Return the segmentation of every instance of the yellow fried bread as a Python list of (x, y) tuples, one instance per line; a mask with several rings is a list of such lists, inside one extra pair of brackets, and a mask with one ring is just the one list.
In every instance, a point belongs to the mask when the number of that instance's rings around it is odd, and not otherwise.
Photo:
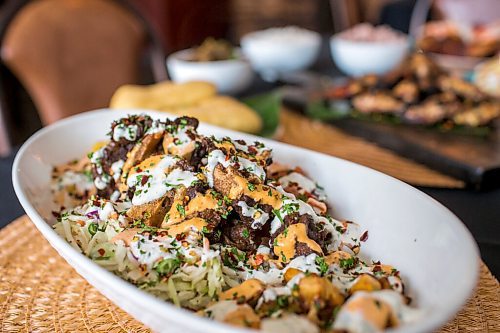
[(112, 97), (110, 103), (110, 108), (142, 108), (158, 110), (165, 109), (173, 109), (191, 106), (207, 98), (216, 94), (216, 89), (214, 85), (208, 82), (194, 81), (181, 84), (175, 84), (169, 81), (166, 81), (147, 86), (133, 85), (126, 85), (119, 87)]
[(131, 85), (121, 86), (112, 97), (110, 103), (110, 108), (122, 108), (127, 109), (134, 108), (164, 111), (181, 116), (185, 115), (195, 117), (204, 122), (231, 129), (251, 133), (258, 133), (262, 128), (262, 121), (259, 115), (252, 109), (232, 97), (216, 95), (216, 89), (214, 85), (207, 82), (197, 81), (175, 84), (169, 81), (166, 81), (147, 86)]

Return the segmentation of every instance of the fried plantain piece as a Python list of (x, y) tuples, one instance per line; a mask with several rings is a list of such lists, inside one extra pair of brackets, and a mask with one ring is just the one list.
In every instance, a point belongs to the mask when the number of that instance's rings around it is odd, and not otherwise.
[(312, 253), (323, 254), (323, 252), (319, 244), (309, 237), (307, 233), (307, 226), (302, 223), (297, 223), (291, 225), (284, 229), (284, 231), (278, 235), (274, 241), (274, 246), (273, 250), (275, 254), (281, 262), (286, 263), (290, 262), (295, 257)]
[(260, 318), (248, 304), (239, 304), (235, 301), (231, 300), (226, 300), (217, 302), (198, 312), (201, 315), (238, 327), (260, 329)]
[(144, 136), (141, 142), (134, 146), (134, 147), (127, 155), (127, 159), (124, 164), (122, 170), (121, 182), (124, 184), (126, 183), (126, 179), (131, 168), (142, 161), (146, 158), (150, 156), (156, 149), (158, 145), (163, 137), (164, 133), (163, 131), (150, 134)]
[(236, 199), (242, 196), (244, 192), (243, 184), (235, 181), (236, 172), (231, 168), (224, 168), (220, 165), (217, 165), (214, 170), (213, 176), (214, 178), (214, 186), (215, 190), (216, 190), (224, 195), (228, 196), (232, 199)]
[(321, 321), (322, 313), (326, 310), (334, 310), (332, 309), (343, 304), (345, 299), (341, 292), (327, 279), (313, 274), (301, 278), (298, 287), (299, 297), (303, 305), (303, 307), (308, 313), (307, 317), (312, 321), (317, 323)]
[(243, 302), (255, 305), (257, 301), (264, 291), (265, 289), (265, 284), (257, 279), (249, 279), (234, 287), (219, 294), (219, 300), (235, 300), (239, 302)]
[(195, 141), (186, 142), (180, 145), (175, 142), (177, 138), (169, 134), (165, 135), (162, 143), (164, 151), (168, 154), (179, 156), (190, 160), (191, 155), (195, 148)]
[(149, 226), (155, 227), (159, 227), (162, 222), (164, 217), (168, 211), (170, 207), (171, 201), (170, 195), (168, 194), (160, 198), (144, 204), (140, 205), (134, 205), (127, 211), (126, 215), (130, 218), (134, 220), (141, 220), (145, 224)]
[(187, 191), (177, 192), (172, 204), (161, 226), (165, 228), (172, 224), (180, 222), (188, 218), (196, 216), (197, 217), (201, 215), (207, 215), (209, 211), (217, 211), (211, 220), (220, 220), (220, 214), (227, 214), (227, 207), (223, 199), (215, 194), (217, 193), (211, 194), (211, 190), (206, 193), (197, 193), (192, 199), (184, 193)]

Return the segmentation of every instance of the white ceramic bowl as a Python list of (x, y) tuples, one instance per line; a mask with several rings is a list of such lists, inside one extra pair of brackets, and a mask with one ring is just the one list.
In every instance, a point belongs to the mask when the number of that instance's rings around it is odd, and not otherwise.
[(396, 41), (394, 42), (381, 42), (353, 41), (345, 39), (336, 35), (330, 38), (330, 49), (333, 60), (341, 71), (350, 76), (358, 77), (367, 74), (376, 74), (381, 75), (386, 73), (398, 66), (407, 55), (409, 48), (409, 42)]
[(247, 57), (256, 71), (260, 72), (263, 76), (271, 79), (276, 78), (280, 74), (298, 71), (305, 69), (312, 65), (318, 56), (321, 44), (321, 38), (319, 34), (308, 30), (308, 36), (302, 36), (302, 38), (290, 38), (288, 28), (281, 28), (285, 33), (282, 39), (278, 36), (280, 28), (275, 28), (277, 32), (270, 39), (266, 35), (267, 30), (253, 32), (246, 35), (241, 39), (241, 46), (243, 54)]
[[(194, 49), (188, 49), (172, 53), (167, 59), (167, 67), (172, 80), (180, 83), (190, 81), (207, 81), (216, 85), (218, 92), (225, 94), (236, 94), (242, 92), (249, 87), (252, 82), (254, 74), (250, 64), (245, 60), (241, 58), (225, 60), (205, 62), (190, 61), (188, 60), (193, 53)], [(236, 53), (241, 55), (238, 48)]]
[[(423, 311), (421, 320), (393, 331), (398, 332), (430, 332), (444, 324), (454, 316), (466, 302), (476, 284), (479, 266), (477, 247), (469, 232), (453, 214), (430, 197), (402, 182), (371, 169), (340, 159), (281, 143), (207, 125), (201, 124), (200, 133), (252, 140), (258, 139), (274, 149), (275, 160), (292, 165), (298, 165), (315, 178), (325, 189), (334, 208), (334, 216), (355, 221), (369, 231), (369, 237), (360, 254), (396, 266), (401, 272), (415, 305)], [(155, 298), (100, 267), (74, 249), (63, 239), (55, 233), (48, 222), (51, 210), (49, 184), (52, 165), (78, 158), (85, 154), (94, 143), (105, 138), (111, 121), (138, 110), (99, 110), (74, 116), (58, 122), (39, 131), (26, 142), (17, 154), (13, 168), (13, 181), (15, 190), (20, 202), (35, 225), (56, 250), (90, 283), (117, 305), (154, 330), (160, 332), (195, 332), (199, 333), (256, 332), (234, 328), (203, 318)], [(154, 118), (165, 117), (165, 113), (149, 112)]]

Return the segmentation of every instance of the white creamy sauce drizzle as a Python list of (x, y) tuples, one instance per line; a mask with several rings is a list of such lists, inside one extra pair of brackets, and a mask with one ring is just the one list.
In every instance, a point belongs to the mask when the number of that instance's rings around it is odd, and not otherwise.
[(167, 148), (176, 147), (180, 150), (182, 150), (183, 149), (193, 141), (189, 135), (187, 133), (188, 129), (190, 131), (194, 131), (193, 127), (187, 126), (183, 126), (183, 128), (181, 124), (175, 134), (172, 134), (175, 140), (167, 146), (169, 147)]
[[(219, 251), (209, 250), (207, 251), (197, 245), (197, 243), (190, 238), (186, 238), (188, 246), (180, 246), (180, 244), (175, 238), (168, 236), (157, 237), (152, 240), (146, 235), (137, 234), (130, 243), (130, 245), (127, 249), (129, 259), (133, 262), (146, 267), (147, 271), (152, 272), (157, 263), (164, 259), (174, 259), (180, 256), (182, 257), (184, 262), (196, 262), (201, 260), (202, 263), (219, 256)], [(181, 269), (190, 270), (189, 265)]]
[[(187, 171), (184, 171), (178, 168), (174, 169), (167, 174), (164, 172), (178, 161), (178, 158), (171, 156), (165, 156), (154, 166), (141, 172), (130, 175), (127, 180), (127, 185), (131, 187), (135, 186), (135, 192), (132, 201), (132, 205), (139, 205), (147, 203), (160, 198), (166, 194), (170, 190), (179, 186), (189, 187), (194, 182), (198, 180), (195, 173)], [(143, 177), (147, 177), (147, 180), (143, 185), (142, 182)]]
[(270, 268), (268, 271), (254, 270), (248, 270), (245, 266), (241, 266), (242, 270), (237, 272), (239, 276), (242, 280), (247, 280), (253, 278), (257, 279), (263, 282), (268, 285), (274, 286), (278, 286), (282, 284), (283, 280), (284, 274), (288, 268), (295, 268), (305, 272), (318, 274), (320, 273), (316, 264), (315, 265), (316, 254), (312, 253), (307, 256), (299, 256), (290, 261), (290, 262), (285, 268), (281, 269), (274, 267)]
[(422, 310), (412, 308), (406, 305), (403, 296), (399, 293), (395, 291), (386, 289), (369, 293), (369, 295), (381, 301), (385, 301), (392, 309), (392, 310), (397, 316), (401, 323), (410, 323), (418, 319), (422, 314)]
[(262, 295), (259, 299), (256, 308), (260, 308), (264, 303), (276, 300), (277, 297), (284, 295), (291, 295), (293, 289), (295, 285), (297, 285), (300, 281), (305, 275), (300, 273), (292, 278), (285, 286), (269, 287), (264, 291)]
[(283, 218), (290, 214), (297, 212), (301, 215), (307, 214), (311, 216), (314, 220), (317, 223), (321, 221), (329, 223), (326, 218), (317, 216), (313, 208), (308, 204), (300, 200), (294, 198), (290, 198), (291, 194), (287, 194), (288, 197), (284, 199), (281, 208), (279, 209), (279, 213), (280, 217), (276, 216), (271, 223), (271, 228), (270, 232), (273, 234), (281, 227)]
[(169, 242), (158, 242), (160, 241), (153, 242), (146, 237), (138, 234), (130, 244), (129, 250), (130, 252), (138, 263), (147, 266), (148, 270), (152, 270), (155, 263), (164, 259), (169, 258), (176, 258), (176, 251), (169, 252), (172, 247)]
[(351, 333), (376, 333), (381, 332), (372, 323), (366, 320), (360, 312), (351, 312), (347, 310), (343, 306), (339, 312), (335, 320), (333, 327), (339, 330), (345, 330)]
[(220, 301), (208, 307), (203, 311), (206, 313), (210, 313), (210, 318), (211, 318), (218, 321), (224, 321), (224, 320), (228, 315), (229, 314), (235, 311), (239, 308), (239, 306), (236, 301), (228, 300), (224, 300), (226, 301)]
[(79, 212), (84, 216), (91, 222), (94, 221), (99, 221), (108, 222), (113, 219), (111, 219), (111, 214), (118, 213), (118, 205), (110, 201), (106, 201), (102, 200), (98, 205), (87, 205), (83, 206), (84, 210)]
[(254, 144), (253, 145), (243, 144), (240, 143), (235, 140), (230, 140), (236, 149), (242, 151), (246, 153), (250, 153), (249, 147), (252, 146), (253, 150), (255, 150), (256, 154), (261, 154), (265, 152), (266, 151), (270, 151), (270, 149), (265, 147), (264, 145), (258, 142), (254, 142)]
[(344, 273), (344, 269), (339, 266), (339, 264), (333, 264), (329, 266), (329, 272), (333, 273), (331, 280), (332, 284), (338, 289), (347, 294), (349, 290), (358, 280), (360, 274), (367, 273), (372, 273), (371, 267), (367, 267), (361, 264), (357, 265), (356, 267), (351, 269), (348, 273)]
[(253, 278), (257, 279), (263, 282), (268, 285), (279, 285), (282, 283), (285, 270), (281, 270), (276, 268), (272, 268), (267, 271), (255, 270), (249, 270), (242, 266), (243, 270), (237, 272), (238, 276), (243, 280), (247, 280)]
[(285, 176), (281, 177), (278, 181), (282, 186), (286, 188), (292, 183), (297, 184), (300, 188), (299, 192), (302, 194), (306, 193), (311, 193), (317, 196), (320, 201), (326, 200), (326, 196), (323, 190), (318, 187), (316, 183), (309, 178), (297, 172), (292, 172)]
[(355, 246), (360, 244), (360, 238), (362, 234), (362, 230), (358, 224), (350, 222), (347, 223), (347, 227), (344, 233), (340, 234), (336, 229), (342, 227), (342, 223), (339, 221), (331, 218), (331, 223), (327, 222), (324, 227), (335, 237), (332, 238), (333, 242), (329, 244), (328, 248), (329, 252), (335, 250), (342, 250), (346, 251), (351, 252), (351, 247)]
[(373, 298), (386, 303), (389, 305), (393, 312), (398, 318), (400, 322), (400, 325), (410, 323), (416, 320), (422, 316), (422, 312), (419, 310), (411, 308), (404, 304), (404, 299), (399, 293), (391, 290), (379, 290), (381, 291), (365, 292), (359, 291), (354, 294), (345, 304), (340, 310), (337, 316), (333, 326), (334, 329), (346, 330), (353, 333), (372, 333), (380, 331), (356, 309), (347, 309), (346, 305), (347, 305), (354, 300), (361, 298)]
[(125, 162), (122, 160), (118, 160), (111, 165), (111, 171), (113, 171), (113, 178), (116, 182), (119, 179), (122, 171), (123, 166)]
[(312, 253), (306, 256), (299, 256), (290, 261), (290, 263), (286, 266), (285, 271), (289, 268), (295, 268), (303, 272), (313, 273), (319, 275), (320, 273), (318, 267), (315, 262), (317, 255), (318, 254)]
[[(225, 168), (236, 164), (232, 157), (227, 157), (221, 150), (217, 149), (210, 152), (207, 160), (207, 164), (204, 171), (210, 186), (213, 187), (213, 173), (217, 165), (220, 164)], [(239, 170), (246, 170), (256, 176), (263, 181), (265, 180), (266, 174), (264, 169), (256, 163), (244, 158), (237, 156), (237, 160), (239, 165)]]
[(400, 293), (403, 293), (403, 284), (400, 278), (396, 276), (391, 276), (387, 277), (389, 283), (391, 287), (391, 288)]
[(56, 183), (55, 181), (54, 186), (56, 190), (61, 190), (68, 186), (75, 186), (77, 192), (82, 193), (93, 188), (93, 183), (91, 179), (86, 175), (82, 173), (78, 173), (70, 170), (65, 172), (58, 178)]
[(246, 158), (238, 157), (239, 170), (245, 170), (255, 175), (262, 181), (264, 181), (266, 176), (266, 173), (263, 167), (259, 166), (258, 164), (247, 159)]
[(147, 130), (145, 134), (148, 135), (148, 134), (152, 134), (159, 133), (165, 131), (166, 127), (166, 125), (165, 124), (158, 121), (154, 121), (156, 122), (153, 122), (152, 127)]
[(214, 182), (213, 175), (215, 168), (220, 163), (223, 167), (227, 168), (231, 163), (229, 159), (226, 159), (226, 155), (220, 150), (214, 150), (209, 153), (207, 160), (207, 164), (205, 168), (204, 173), (207, 178), (210, 187), (214, 187)]
[(100, 190), (102, 190), (106, 188), (109, 183), (111, 179), (109, 175), (105, 173), (104, 172), (102, 166), (102, 159), (104, 156), (104, 147), (92, 153), (92, 155), (90, 158), (91, 163), (95, 165), (97, 173), (100, 176), (95, 177), (94, 182), (95, 187)]
[(110, 202), (106, 202), (103, 208), (98, 210), (99, 219), (103, 221), (106, 221), (109, 217), (111, 214), (115, 212), (115, 209), (112, 203)]
[(253, 229), (258, 229), (264, 225), (267, 221), (269, 218), (269, 214), (268, 214), (261, 209), (248, 206), (245, 201), (239, 201), (237, 205), (242, 208), (242, 214), (243, 216), (252, 218), (254, 220), (251, 225), (252, 230)]
[(121, 194), (118, 190), (116, 190), (111, 194), (110, 199), (111, 201), (115, 201), (119, 199)]
[(102, 175), (95, 178), (94, 180), (94, 184), (97, 189), (102, 190), (106, 188), (109, 183), (111, 178), (110, 176), (106, 174), (102, 174)]
[(262, 304), (266, 302), (273, 301), (279, 296), (286, 295), (290, 295), (291, 293), (291, 289), (287, 286), (283, 286), (281, 287), (271, 287), (266, 289), (259, 300), (259, 304), (258, 302), (257, 307), (258, 309)]
[(134, 141), (137, 139), (138, 127), (137, 125), (133, 124), (127, 126), (121, 123), (114, 127), (112, 137), (114, 141), (118, 141), (122, 138), (124, 138), (129, 141)]
[(313, 323), (306, 318), (295, 314), (286, 314), (279, 318), (266, 318), (262, 320), (261, 325), (261, 331), (268, 333), (276, 332), (299, 333), (319, 333), (319, 328)]
[(299, 173), (295, 172), (291, 172), (291, 173), (287, 175), (280, 178), (279, 178), (278, 182), (285, 188), (291, 184), (289, 183), (294, 183), (298, 185), (300, 187), (307, 192), (312, 193), (316, 188), (316, 184), (310, 179)]
[(90, 157), (90, 161), (95, 164), (99, 163), (102, 159), (104, 155), (104, 148), (105, 147), (101, 148), (92, 153), (92, 156)]
[(259, 246), (256, 251), (257, 254), (268, 255), (270, 255), (271, 251), (271, 249), (267, 246), (263, 245), (259, 245)]

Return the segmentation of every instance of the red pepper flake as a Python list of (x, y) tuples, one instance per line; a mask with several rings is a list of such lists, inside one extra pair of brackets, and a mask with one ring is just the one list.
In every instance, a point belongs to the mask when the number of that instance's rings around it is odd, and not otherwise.
[(375, 273), (376, 272), (380, 272), (382, 270), (381, 267), (382, 266), (377, 265), (375, 266), (374, 267), (372, 271)]
[(143, 175), (141, 181), (141, 185), (144, 186), (147, 182), (149, 178), (149, 176), (145, 175)]
[(99, 249), (97, 250), (99, 251), (97, 251), (101, 257), (104, 256), (105, 252), (105, 250), (101, 248)]
[(366, 231), (361, 235), (360, 240), (361, 242), (365, 242), (367, 241), (369, 236), (368, 231), (368, 230)]

